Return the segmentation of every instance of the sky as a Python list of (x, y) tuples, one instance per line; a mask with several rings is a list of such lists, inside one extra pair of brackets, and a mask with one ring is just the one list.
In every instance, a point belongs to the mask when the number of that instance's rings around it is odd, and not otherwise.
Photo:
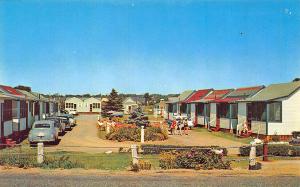
[(89, 93), (94, 94), (107, 94), (114, 88), (121, 93), (134, 93), (141, 94), (146, 92), (166, 94), (171, 93), (179, 93), (188, 89), (195, 90), (209, 88), (221, 89), (226, 88), (234, 88), (285, 82), (289, 82), (300, 75), (300, 1), (249, 1), (245, 0), (219, 1), (200, 1), (154, 0), (150, 1), (124, 0), (98, 1), (94, 0), (80, 1), (56, 1), (42, 0), (30, 1), (0, 0), (0, 84), (13, 86), (22, 85), (32, 86), (32, 90), (44, 93), (79, 94)]

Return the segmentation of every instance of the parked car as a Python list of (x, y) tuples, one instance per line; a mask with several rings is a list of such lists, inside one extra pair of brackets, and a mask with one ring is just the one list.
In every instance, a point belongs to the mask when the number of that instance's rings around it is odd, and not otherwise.
[(62, 114), (58, 116), (67, 117), (69, 121), (69, 122), (72, 127), (76, 125), (76, 121), (75, 117), (71, 114)]
[(40, 120), (42, 121), (37, 121), (33, 124), (32, 128), (29, 133), (28, 140), (30, 144), (31, 145), (35, 143), (41, 142), (48, 143), (58, 143), (58, 135), (59, 129), (58, 129), (56, 124), (57, 122), (49, 120)]
[(64, 121), (63, 120), (59, 118), (54, 116), (55, 117), (51, 116), (53, 117), (47, 117), (46, 120), (49, 120), (57, 122), (55, 123), (59, 130), (59, 134), (62, 135), (64, 134), (66, 129), (66, 125)]
[(56, 116), (56, 118), (58, 118), (61, 122), (62, 123), (66, 124), (65, 125), (65, 129), (71, 130), (72, 128), (72, 126), (68, 117), (66, 116)]

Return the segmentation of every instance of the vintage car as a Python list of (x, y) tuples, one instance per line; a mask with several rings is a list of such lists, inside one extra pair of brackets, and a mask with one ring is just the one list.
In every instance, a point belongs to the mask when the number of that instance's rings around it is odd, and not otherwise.
[(57, 127), (56, 121), (48, 120), (40, 120), (42, 121), (37, 121), (33, 124), (32, 128), (29, 133), (28, 140), (30, 144), (31, 145), (35, 143), (41, 142), (48, 143), (58, 143), (58, 134), (59, 130)]
[(75, 117), (71, 114), (62, 114), (58, 116), (60, 117), (64, 117), (68, 118), (69, 122), (71, 126), (72, 127), (76, 125), (76, 121)]
[(59, 134), (62, 135), (64, 135), (66, 130), (66, 126), (65, 121), (62, 121), (64, 120), (60, 118), (55, 116), (51, 116), (53, 117), (47, 117), (46, 120), (49, 120), (57, 122), (55, 123), (59, 130)]

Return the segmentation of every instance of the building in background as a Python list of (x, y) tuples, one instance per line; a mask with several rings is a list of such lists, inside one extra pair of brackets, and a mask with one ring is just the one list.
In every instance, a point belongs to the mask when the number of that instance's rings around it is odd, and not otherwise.
[(72, 98), (67, 98), (65, 101), (65, 110), (66, 110), (70, 113), (72, 113), (74, 111), (76, 111), (78, 113), (101, 113), (101, 100), (93, 97), (86, 98), (70, 97)]

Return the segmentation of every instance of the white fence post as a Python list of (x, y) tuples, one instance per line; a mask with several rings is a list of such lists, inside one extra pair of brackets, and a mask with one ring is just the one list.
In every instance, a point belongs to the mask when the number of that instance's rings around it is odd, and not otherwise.
[(38, 150), (37, 161), (40, 165), (41, 164), (44, 162), (44, 144), (42, 143), (38, 143), (37, 146), (38, 146)]
[(135, 145), (131, 145), (132, 159), (132, 163), (133, 165), (138, 164), (138, 160), (137, 149), (137, 145), (133, 144)]
[(249, 157), (249, 170), (255, 170), (256, 166), (256, 144), (254, 141), (252, 144), (251, 142), (251, 147)]
[(141, 126), (141, 143), (144, 143), (144, 126)]

